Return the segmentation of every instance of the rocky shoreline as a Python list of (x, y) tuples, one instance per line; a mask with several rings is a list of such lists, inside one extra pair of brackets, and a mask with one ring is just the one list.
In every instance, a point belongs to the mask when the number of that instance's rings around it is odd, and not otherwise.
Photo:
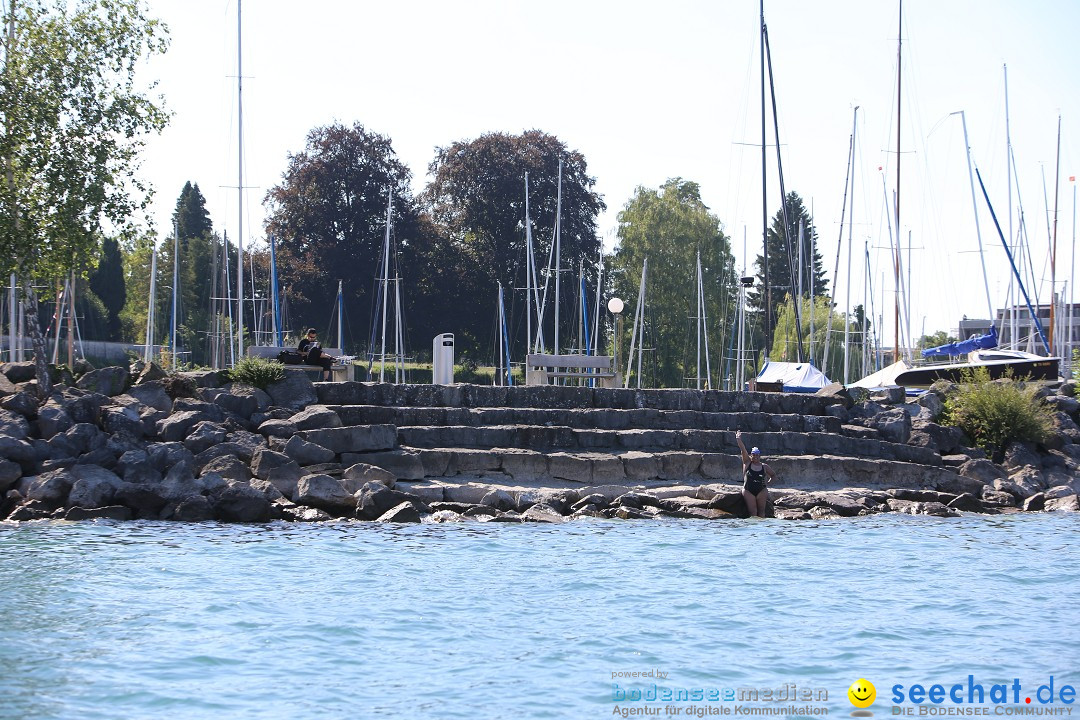
[(1039, 389), (1054, 411), (1056, 433), (1044, 447), (1014, 442), (998, 465), (973, 448), (958, 428), (939, 425), (946, 388), (939, 388), (910, 403), (901, 391), (859, 395), (836, 386), (808, 399), (753, 393), (696, 393), (689, 391), (589, 391), (575, 388), (503, 389), (313, 383), (300, 371), (262, 390), (224, 382), (220, 373), (209, 371), (169, 375), (153, 364), (88, 370), (77, 379), (65, 376), (44, 405), (38, 405), (32, 362), (0, 365), (0, 519), (13, 522), (53, 519), (142, 519), (237, 522), (359, 520), (387, 522), (564, 522), (578, 518), (680, 518), (714, 520), (745, 517), (732, 430), (749, 428), (782, 478), (771, 490), (775, 518), (824, 519), (893, 512), (952, 518), (961, 514), (1080, 510), (1080, 408), (1072, 381)]

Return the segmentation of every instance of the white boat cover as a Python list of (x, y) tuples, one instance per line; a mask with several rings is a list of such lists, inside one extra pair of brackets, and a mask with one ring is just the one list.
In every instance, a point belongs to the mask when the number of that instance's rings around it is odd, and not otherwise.
[(823, 373), (808, 362), (800, 363), (769, 361), (762, 369), (757, 377), (758, 382), (782, 383), (786, 392), (814, 392), (830, 384), (830, 380)]
[(897, 386), (896, 378), (902, 373), (912, 369), (914, 367), (904, 360), (900, 360), (876, 372), (850, 384), (851, 386), (871, 389)]

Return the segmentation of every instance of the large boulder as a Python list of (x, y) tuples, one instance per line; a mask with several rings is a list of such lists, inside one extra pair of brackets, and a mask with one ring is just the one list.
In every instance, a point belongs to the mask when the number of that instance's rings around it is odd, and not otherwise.
[(18, 439), (26, 439), (30, 434), (30, 426), (26, 418), (21, 414), (7, 410), (0, 410), (0, 436), (3, 436)]
[(7, 378), (7, 376), (0, 372), (0, 396), (7, 396), (15, 394), (19, 392), (17, 386)]
[(249, 419), (254, 413), (264, 411), (271, 405), (271, 398), (265, 391), (250, 386), (233, 383), (225, 386), (224, 391), (216, 393), (213, 402), (227, 411), (235, 414), (245, 419)]
[(426, 512), (427, 508), (419, 499), (408, 493), (390, 489), (379, 483), (368, 483), (361, 490), (356, 501), (356, 516), (361, 519), (375, 520), (389, 510), (403, 502), (411, 502), (417, 505), (419, 510)]
[(29, 500), (38, 501), (53, 506), (59, 506), (65, 503), (76, 479), (75, 475), (69, 469), (59, 469), (39, 475), (30, 480), (25, 496)]
[(198, 454), (226, 441), (227, 432), (222, 425), (208, 421), (204, 421), (195, 424), (184, 439), (183, 444), (194, 454)]
[(271, 517), (271, 505), (265, 494), (247, 483), (233, 482), (212, 497), (212, 504), (216, 518), (228, 522), (268, 522)]
[(971, 478), (979, 481), (985, 484), (992, 484), (995, 480), (1007, 478), (1005, 472), (999, 467), (987, 459), (973, 459), (964, 463), (959, 470), (961, 476)]
[(399, 449), (390, 451), (366, 453), (362, 456), (367, 464), (379, 467), (393, 474), (396, 480), (422, 480), (425, 476), (425, 469), (419, 453), (411, 450), (403, 450)]
[(343, 423), (339, 415), (331, 409), (321, 405), (314, 405), (307, 408), (289, 418), (298, 430), (308, 430), (341, 427)]
[(216, 473), (228, 481), (249, 482), (252, 477), (248, 464), (239, 458), (231, 455), (224, 455), (212, 459), (199, 469), (200, 475), (212, 472)]
[(165, 389), (162, 381), (150, 381), (144, 384), (138, 384), (129, 388), (126, 394), (147, 406), (167, 413), (172, 411), (173, 401)]
[(64, 431), (73, 425), (74, 421), (66, 409), (51, 401), (41, 408), (38, 413), (37, 423), (38, 433), (40, 437), (47, 440), (57, 434)]
[(259, 449), (253, 454), (251, 466), (253, 474), (261, 479), (267, 479), (271, 471), (276, 468), (289, 465), (295, 466), (299, 472), (299, 465), (291, 458), (286, 454), (274, 451), (264, 447)]
[(322, 474), (304, 476), (298, 481), (294, 501), (300, 504), (316, 507), (338, 515), (351, 515), (356, 503), (356, 498), (342, 484), (339, 480), (331, 476)]
[(378, 518), (378, 522), (409, 523), (420, 523), (421, 519), (420, 514), (416, 507), (411, 502), (405, 501), (392, 508)]
[(75, 479), (67, 500), (67, 505), (88, 508), (104, 507), (112, 504), (117, 490), (121, 486), (123, 481), (115, 473), (97, 465), (76, 465), (69, 470)]
[(332, 462), (335, 456), (333, 451), (312, 442), (307, 441), (298, 436), (293, 436), (284, 445), (283, 452), (302, 466)]
[(876, 415), (872, 421), (874, 428), (878, 430), (886, 441), (905, 445), (909, 440), (912, 428), (911, 415), (902, 408), (895, 408)]
[(286, 372), (286, 379), (268, 385), (266, 391), (270, 397), (273, 404), (279, 406), (299, 410), (317, 402), (318, 398), (312, 383), (304, 372)]
[(1020, 442), (1012, 442), (1005, 449), (1003, 465), (1006, 469), (1010, 471), (1029, 466), (1035, 468), (1041, 468), (1042, 464), (1042, 459), (1039, 454), (1031, 444)]
[(24, 383), (36, 379), (36, 369), (33, 361), (26, 361), (24, 362), (5, 363), (0, 366), (0, 371), (13, 383)]
[(101, 421), (103, 429), (109, 434), (125, 433), (137, 438), (144, 436), (145, 428), (138, 411), (130, 407), (109, 407), (103, 409)]
[(3, 409), (18, 413), (29, 420), (37, 420), (39, 405), (36, 398), (32, 393), (24, 391), (19, 391), (14, 394), (6, 396), (0, 401), (0, 405)]
[(380, 467), (366, 463), (356, 463), (345, 469), (342, 478), (342, 482), (349, 491), (355, 494), (367, 483), (372, 482), (384, 485), (393, 490), (397, 481), (394, 474)]
[(213, 418), (201, 410), (180, 410), (157, 422), (155, 430), (158, 436), (165, 442), (180, 441), (184, 439), (195, 425), (204, 422), (213, 422)]
[(101, 394), (107, 396), (113, 396), (123, 394), (130, 382), (130, 373), (125, 367), (112, 366), (91, 371), (82, 376), (78, 381), (76, 386), (81, 389)]

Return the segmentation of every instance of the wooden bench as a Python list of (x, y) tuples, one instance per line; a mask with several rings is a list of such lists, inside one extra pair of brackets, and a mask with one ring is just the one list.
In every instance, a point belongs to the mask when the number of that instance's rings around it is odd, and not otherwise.
[(596, 386), (610, 388), (621, 387), (621, 374), (614, 369), (613, 357), (607, 356), (528, 354), (526, 360), (526, 385), (565, 384), (558, 381), (562, 379), (578, 379), (581, 385), (590, 380), (596, 381)]
[[(277, 359), (280, 352), (284, 350), (295, 351), (295, 346), (284, 347), (280, 346), (248, 346), (246, 353), (249, 357), (259, 357), (269, 359)], [(317, 365), (299, 364), (285, 364), (286, 371), (303, 372), (309, 375), (313, 381), (320, 381), (322, 377), (322, 367)], [(333, 382), (340, 382), (351, 380), (351, 366), (347, 364), (334, 364), (331, 369), (331, 377)], [(324, 348), (323, 353), (337, 358), (342, 355), (342, 350), (335, 348)]]

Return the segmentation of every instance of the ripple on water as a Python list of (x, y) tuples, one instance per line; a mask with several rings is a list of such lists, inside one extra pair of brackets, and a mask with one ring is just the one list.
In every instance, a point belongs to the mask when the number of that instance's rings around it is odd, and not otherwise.
[(949, 521), (893, 515), (820, 522), (595, 522), (559, 526), (459, 524), (398, 526), (364, 523), (247, 526), (152, 523), (41, 523), (0, 527), (0, 686), (6, 717), (62, 718), (345, 717), (579, 717), (611, 714), (612, 671), (660, 668), (674, 687), (776, 686), (789, 682), (826, 687), (839, 699), (855, 676), (925, 680), (933, 676), (1027, 677), (1070, 676), (1080, 664), (1080, 634), (1071, 623), (1046, 622), (1080, 578), (1080, 550), (1071, 541), (1080, 525), (1075, 516), (966, 517)]

